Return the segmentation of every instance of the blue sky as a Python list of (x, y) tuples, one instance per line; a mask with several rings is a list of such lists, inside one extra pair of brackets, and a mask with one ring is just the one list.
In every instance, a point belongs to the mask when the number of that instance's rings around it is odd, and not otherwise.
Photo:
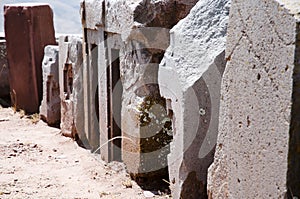
[(0, 14), (0, 32), (4, 31), (3, 10), (4, 3), (5, 4), (17, 3), (32, 2), (41, 2), (50, 4), (51, 8), (53, 9), (54, 15), (54, 24), (56, 33), (70, 33), (75, 34), (73, 33), (79, 34), (82, 32), (80, 18), (80, 0), (0, 0), (0, 7), (1, 5)]

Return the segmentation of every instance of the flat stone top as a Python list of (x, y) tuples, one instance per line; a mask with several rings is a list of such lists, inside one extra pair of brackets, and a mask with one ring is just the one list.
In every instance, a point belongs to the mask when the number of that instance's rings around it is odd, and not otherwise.
[(8, 7), (32, 7), (47, 6), (51, 6), (47, 3), (37, 3), (31, 2), (29, 3), (20, 3), (10, 4), (6, 4), (3, 6)]
[(290, 11), (290, 13), (294, 15), (297, 20), (300, 21), (300, 1), (298, 0), (277, 0), (278, 3), (283, 6)]

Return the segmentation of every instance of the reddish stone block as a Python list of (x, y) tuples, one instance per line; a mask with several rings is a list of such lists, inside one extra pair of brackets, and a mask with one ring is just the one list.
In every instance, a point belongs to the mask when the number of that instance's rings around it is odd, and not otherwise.
[(42, 62), (44, 54), (44, 47), (47, 45), (56, 44), (53, 23), (53, 14), (52, 10), (48, 4), (22, 3), (24, 4), (9, 4), (4, 6), (4, 15), (5, 33), (7, 44), (7, 54), (10, 76), (10, 84), (12, 103), (18, 108), (23, 109), (28, 113), (38, 112), (42, 97)]

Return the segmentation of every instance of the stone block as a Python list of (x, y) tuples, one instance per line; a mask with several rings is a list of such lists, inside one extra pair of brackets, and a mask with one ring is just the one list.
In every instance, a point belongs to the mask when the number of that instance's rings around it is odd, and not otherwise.
[(9, 67), (11, 96), (13, 105), (30, 113), (38, 112), (42, 97), (42, 62), (44, 54), (44, 47), (47, 45), (56, 44), (55, 40), (53, 24), (53, 14), (52, 10), (48, 4), (32, 3), (21, 3), (19, 4), (8, 4), (4, 6), (5, 33), (7, 44), (7, 56)]
[(120, 34), (123, 41), (127, 40), (133, 30), (139, 27), (147, 27), (166, 28), (171, 29), (178, 21), (186, 16), (194, 5), (196, 4), (198, 0), (160, 0), (156, 1), (134, 0), (118, 0), (116, 1), (110, 0), (105, 2), (105, 17), (106, 21), (105, 26), (105, 30), (108, 32), (116, 33)]
[[(81, 11), (84, 30), (85, 52), (86, 60), (93, 62), (86, 67), (91, 79), (85, 82), (93, 80), (96, 70), (92, 63), (98, 63), (99, 105), (99, 116), (101, 156), (106, 161), (123, 160), (127, 166), (128, 172), (134, 176), (145, 175), (161, 169), (166, 174), (168, 146), (172, 136), (162, 136), (167, 134), (162, 133), (166, 118), (165, 101), (160, 95), (157, 80), (158, 65), (162, 58), (165, 50), (169, 45), (169, 28), (174, 26), (178, 21), (186, 16), (192, 7), (196, 4), (197, 0), (183, 1), (171, 1), (167, 0), (151, 1), (120, 0), (116, 1), (110, 0), (106, 1), (94, 1), (94, 6), (90, 6), (91, 1), (83, 1)], [(93, 108), (93, 91), (94, 84), (90, 84), (90, 90), (86, 92), (90, 96), (85, 104)], [(154, 120), (148, 123), (141, 120), (151, 119), (145, 116), (151, 112), (164, 115)], [(91, 109), (87, 120), (91, 121), (89, 128), (95, 128)], [(94, 20), (89, 20), (90, 16), (99, 16)], [(102, 10), (100, 17), (97, 10)], [(159, 172), (155, 174), (160, 176)], [(120, 137), (122, 135), (122, 143)]]
[(9, 78), (9, 70), (7, 60), (6, 46), (6, 42), (5, 39), (1, 39), (0, 42), (0, 98), (9, 98), (10, 93)]
[(59, 85), (59, 46), (49, 45), (45, 47), (44, 57), (42, 65), (43, 75), (43, 97), (40, 108), (40, 114), (41, 118), (51, 126), (55, 126), (59, 125), (60, 121), (61, 111), (61, 105)]
[(161, 95), (166, 98), (168, 106), (167, 107), (168, 112), (172, 113), (173, 129), (173, 140), (171, 143), (171, 151), (168, 157), (170, 185), (173, 198), (207, 198), (206, 188), (208, 167), (212, 164), (218, 130), (219, 107), (221, 80), (226, 63), (225, 58), (226, 31), (230, 5), (230, 0), (204, 0), (198, 2), (191, 11), (189, 15), (178, 23), (170, 32), (171, 37), (170, 46), (167, 50), (161, 63), (159, 68), (158, 79)]
[(106, 31), (120, 35), (122, 43), (119, 53), (120, 81), (123, 87), (121, 109), (121, 119), (120, 124), (122, 132), (122, 159), (126, 165), (129, 173), (135, 178), (148, 178), (149, 181), (154, 178), (168, 178), (167, 167), (167, 155), (170, 151), (169, 144), (172, 140), (170, 115), (168, 115), (166, 108), (166, 102), (164, 98), (160, 96), (158, 81), (158, 66), (166, 49), (169, 45), (169, 28), (173, 27), (179, 20), (185, 17), (197, 1), (157, 1), (112, 1), (106, 3)]
[(300, 110), (299, 93), (300, 81), (299, 77), (300, 57), (300, 6), (299, 1), (289, 0), (281, 0), (261, 1), (257, 0), (247, 1), (232, 0), (230, 13), (226, 51), (227, 65), (223, 77), (221, 88), (219, 131), (214, 161), (209, 169), (208, 182), (209, 198), (285, 198), (287, 194), (289, 198), (300, 198), (300, 154), (299, 150), (300, 142), (299, 130), (300, 125), (299, 114)]
[(104, 0), (83, 0), (81, 3), (81, 8), (82, 12), (84, 9), (84, 17), (82, 14), (82, 21), (85, 29), (96, 30), (98, 29), (98, 27), (104, 26), (103, 18), (103, 14), (105, 14), (101, 12), (105, 11), (103, 9)]
[(59, 83), (60, 87), (61, 109), (61, 122), (60, 126), (63, 135), (73, 138), (79, 142), (83, 147), (88, 148), (90, 147), (85, 135), (84, 124), (84, 115), (83, 82), (83, 69), (82, 46), (82, 40), (79, 36), (67, 35), (65, 36), (61, 36), (59, 40)]

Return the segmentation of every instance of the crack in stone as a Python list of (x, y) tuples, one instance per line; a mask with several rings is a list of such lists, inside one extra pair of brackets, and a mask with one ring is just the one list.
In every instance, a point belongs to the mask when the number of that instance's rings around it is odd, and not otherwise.
[[(276, 35), (279, 39), (281, 41), (285, 44), (283, 45), (290, 46), (288, 45), (293, 45), (296, 43), (294, 42), (286, 42), (283, 37), (281, 37), (279, 33), (275, 27), (276, 26), (271, 26), (272, 30), (276, 33)], [(268, 13), (268, 9), (266, 9), (266, 14), (268, 18), (269, 24), (274, 24), (274, 23), (271, 19), (270, 21), (271, 17), (271, 16), (269, 12)]]

